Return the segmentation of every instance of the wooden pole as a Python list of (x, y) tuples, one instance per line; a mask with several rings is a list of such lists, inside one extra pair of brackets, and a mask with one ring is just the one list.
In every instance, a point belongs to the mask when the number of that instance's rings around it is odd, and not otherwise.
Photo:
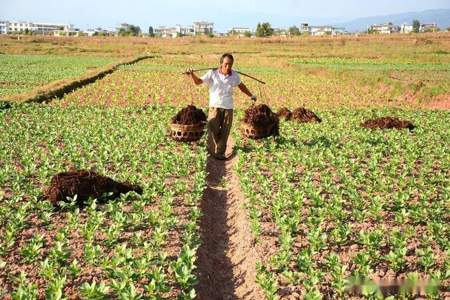
[[(245, 73), (238, 71), (234, 70), (241, 75), (245, 76), (254, 80), (262, 84), (266, 84), (265, 82), (254, 77)], [(203, 68), (201, 69), (195, 69), (191, 71), (196, 72), (209, 70), (213, 70), (217, 68)], [(188, 74), (188, 72), (183, 72), (184, 75)]]

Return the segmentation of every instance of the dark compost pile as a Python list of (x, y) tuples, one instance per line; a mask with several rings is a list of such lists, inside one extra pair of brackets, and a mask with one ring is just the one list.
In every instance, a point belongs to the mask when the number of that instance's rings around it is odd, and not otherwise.
[(270, 131), (270, 135), (279, 136), (279, 120), (278, 116), (274, 113), (272, 111), (268, 106), (264, 104), (259, 104), (261, 105), (251, 106), (245, 111), (245, 115), (243, 121), (248, 124), (252, 126), (255, 130), (266, 130)]
[(303, 107), (298, 107), (300, 108), (295, 109), (292, 114), (292, 119), (298, 122), (303, 123), (315, 123), (313, 122), (320, 123), (322, 120), (313, 112)]
[(112, 193), (111, 198), (116, 198), (119, 194), (134, 191), (137, 193), (142, 194), (143, 191), (141, 187), (127, 183), (118, 182), (108, 177), (103, 176), (95, 172), (81, 170), (76, 171), (63, 172), (56, 175), (52, 178), (49, 186), (44, 193), (44, 198), (48, 199), (53, 205), (58, 205), (58, 201), (67, 201), (67, 196), (72, 198), (77, 194), (77, 204), (82, 205), (89, 197), (96, 198), (96, 199), (107, 193)]
[(187, 125), (191, 125), (198, 124), (206, 122), (207, 117), (206, 116), (202, 109), (198, 109), (193, 105), (188, 105), (177, 113), (172, 119), (172, 123), (174, 124)]
[(277, 115), (280, 119), (284, 118), (286, 120), (290, 120), (292, 116), (292, 113), (288, 108), (284, 107), (279, 110), (278, 109)]
[(407, 129), (412, 130), (416, 127), (409, 121), (405, 120), (401, 120), (397, 118), (393, 117), (383, 117), (381, 118), (371, 119), (366, 121), (362, 123), (361, 124), (362, 127), (372, 129)]

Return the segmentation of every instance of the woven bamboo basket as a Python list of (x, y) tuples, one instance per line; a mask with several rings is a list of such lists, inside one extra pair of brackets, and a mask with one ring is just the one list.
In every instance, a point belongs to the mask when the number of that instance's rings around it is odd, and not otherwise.
[(201, 124), (188, 125), (176, 124), (172, 124), (170, 125), (171, 131), (171, 136), (174, 140), (183, 142), (187, 142), (198, 141), (203, 136), (204, 132), (205, 123), (199, 123)]
[(243, 122), (241, 125), (241, 129), (244, 136), (251, 139), (260, 139), (268, 137), (272, 135), (273, 133), (273, 126), (270, 126), (266, 128), (255, 128), (251, 125)]

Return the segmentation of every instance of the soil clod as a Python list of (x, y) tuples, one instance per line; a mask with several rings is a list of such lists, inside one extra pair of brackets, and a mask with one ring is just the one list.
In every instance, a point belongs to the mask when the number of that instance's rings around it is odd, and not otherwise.
[(284, 118), (286, 120), (291, 120), (292, 116), (292, 113), (288, 108), (284, 107), (279, 110), (278, 109), (277, 115), (280, 119)]
[(303, 107), (298, 107), (300, 108), (295, 109), (292, 114), (292, 119), (298, 122), (303, 123), (320, 123), (322, 120), (313, 112)]
[(277, 136), (279, 135), (279, 120), (278, 116), (274, 113), (272, 111), (268, 106), (264, 104), (259, 104), (261, 105), (252, 106), (247, 109), (244, 117), (243, 122), (251, 126), (255, 132), (261, 133), (261, 135), (257, 134), (256, 133), (255, 138), (260, 138), (270, 136), (270, 135)]
[(49, 200), (53, 205), (57, 206), (59, 201), (67, 201), (67, 196), (72, 198), (77, 194), (77, 204), (82, 206), (86, 200), (90, 197), (97, 199), (108, 193), (113, 193), (107, 198), (117, 197), (119, 194), (134, 191), (137, 193), (142, 194), (143, 190), (140, 186), (118, 182), (110, 178), (91, 171), (79, 170), (77, 171), (63, 172), (56, 175), (51, 179), (50, 186), (44, 191), (44, 198)]
[(371, 119), (366, 121), (362, 123), (361, 124), (362, 127), (372, 129), (407, 129), (412, 130), (416, 127), (409, 121), (405, 120), (400, 120), (399, 118), (391, 117), (383, 117), (381, 118)]
[(191, 125), (198, 124), (206, 122), (207, 117), (206, 116), (202, 109), (198, 109), (193, 105), (188, 105), (177, 113), (172, 119), (172, 123), (174, 124), (187, 125)]

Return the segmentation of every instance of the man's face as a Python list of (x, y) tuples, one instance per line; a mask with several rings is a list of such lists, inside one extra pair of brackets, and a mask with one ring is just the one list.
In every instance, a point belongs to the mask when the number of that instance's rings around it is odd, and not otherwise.
[(227, 74), (227, 75), (231, 73), (232, 66), (234, 61), (227, 57), (225, 57), (221, 65), (221, 71), (223, 74)]

